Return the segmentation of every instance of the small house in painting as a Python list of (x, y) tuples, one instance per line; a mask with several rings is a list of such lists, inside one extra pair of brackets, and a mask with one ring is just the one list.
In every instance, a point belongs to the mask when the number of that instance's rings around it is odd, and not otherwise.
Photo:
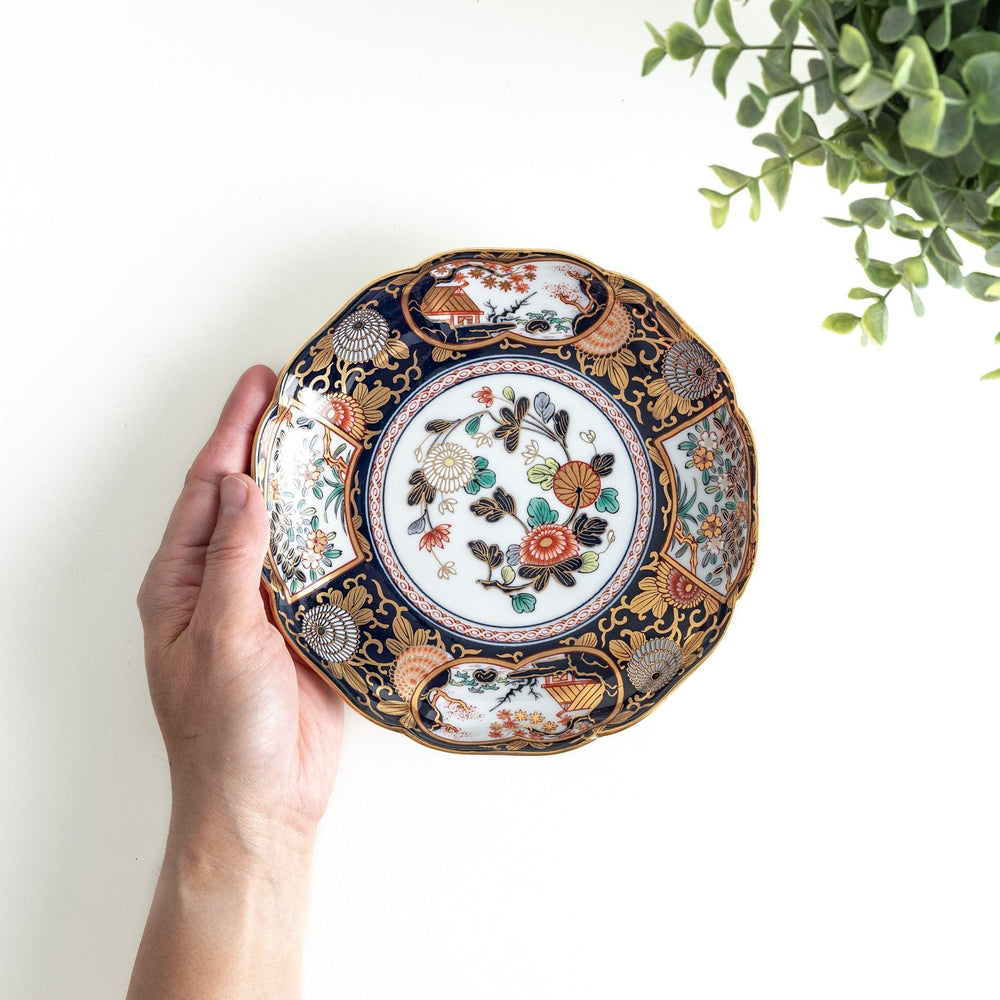
[(420, 304), (421, 313), (430, 321), (445, 322), (455, 327), (472, 325), (482, 323), (484, 313), (460, 285), (435, 285), (428, 290)]

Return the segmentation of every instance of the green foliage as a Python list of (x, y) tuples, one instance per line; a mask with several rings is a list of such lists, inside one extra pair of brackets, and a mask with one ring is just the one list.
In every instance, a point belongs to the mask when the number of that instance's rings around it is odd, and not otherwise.
[[(735, 113), (738, 123), (754, 129), (773, 114), (774, 132), (762, 131), (752, 141), (770, 154), (755, 175), (715, 165), (712, 169), (724, 189), (702, 188), (714, 227), (725, 225), (734, 198), (746, 191), (752, 220), (760, 217), (762, 184), (780, 210), (784, 206), (795, 165), (825, 166), (829, 184), (844, 193), (856, 182), (881, 185), (883, 196), (854, 200), (847, 219), (828, 219), (837, 227), (855, 229), (854, 255), (872, 287), (855, 287), (848, 298), (871, 301), (860, 315), (837, 311), (824, 320), (824, 328), (843, 335), (860, 328), (862, 339), (883, 343), (888, 331), (888, 296), (902, 287), (918, 316), (924, 312), (917, 290), (927, 286), (933, 271), (947, 284), (984, 301), (1000, 301), (1000, 275), (979, 271), (963, 272), (964, 262), (951, 237), (959, 237), (985, 252), (985, 265), (1000, 268), (1000, 3), (983, 0), (774, 0), (769, 7), (778, 34), (767, 44), (748, 44), (737, 29), (730, 0), (695, 0), (693, 27), (678, 21), (662, 33), (647, 22), (654, 44), (643, 61), (643, 76), (653, 71), (665, 57), (692, 62), (692, 73), (706, 54), (712, 59), (712, 83), (725, 98), (731, 69), (749, 51), (758, 55), (760, 83), (750, 83)], [(905, 242), (902, 257), (893, 264), (870, 256), (868, 230), (883, 228)], [(835, 109), (841, 119), (823, 135), (807, 108), (820, 115)], [(701, 32), (713, 19), (719, 41), (707, 41)], [(1000, 368), (982, 378), (1000, 379)]]

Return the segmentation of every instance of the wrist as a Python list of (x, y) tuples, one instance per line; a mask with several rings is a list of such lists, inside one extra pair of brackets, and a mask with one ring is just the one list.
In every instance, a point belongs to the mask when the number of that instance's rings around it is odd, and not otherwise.
[(236, 879), (294, 882), (297, 876), (309, 872), (315, 839), (316, 825), (274, 814), (245, 808), (234, 803), (213, 800), (209, 805), (174, 798), (166, 854), (191, 868), (217, 880)]

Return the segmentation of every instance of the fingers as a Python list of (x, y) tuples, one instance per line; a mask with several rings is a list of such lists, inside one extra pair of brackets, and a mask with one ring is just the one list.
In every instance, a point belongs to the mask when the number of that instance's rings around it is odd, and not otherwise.
[(244, 637), (263, 624), (266, 618), (260, 594), (261, 568), (269, 537), (267, 516), (263, 496), (253, 480), (244, 475), (228, 475), (221, 482), (219, 511), (215, 527), (207, 547), (201, 587), (191, 626), (199, 634), (211, 633), (223, 643)]
[(254, 366), (243, 374), (227, 400), (215, 430), (191, 466), (182, 491), (164, 533), (161, 551), (168, 556), (186, 549), (204, 547), (214, 531), (218, 503), (219, 482), (229, 473), (244, 473), (249, 468), (252, 439), (261, 415), (272, 397), (276, 382), (275, 374), (266, 366)]
[(255, 366), (243, 374), (227, 400), (214, 432), (193, 463), (140, 591), (138, 603), (144, 622), (163, 635), (159, 637), (171, 642), (186, 627), (198, 597), (207, 546), (215, 528), (219, 504), (219, 482), (228, 473), (243, 473), (249, 466), (252, 440), (259, 418), (271, 398), (276, 380), (272, 371), (264, 366)]

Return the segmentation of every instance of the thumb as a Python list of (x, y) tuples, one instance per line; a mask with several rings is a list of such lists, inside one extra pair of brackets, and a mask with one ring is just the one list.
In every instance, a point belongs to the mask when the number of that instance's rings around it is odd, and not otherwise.
[(194, 616), (199, 618), (206, 614), (215, 627), (226, 633), (231, 629), (240, 630), (258, 624), (264, 614), (259, 590), (261, 569), (269, 537), (267, 516), (263, 497), (256, 485), (247, 475), (234, 475), (223, 477), (220, 486), (219, 510), (215, 527), (207, 548), (201, 590)]

